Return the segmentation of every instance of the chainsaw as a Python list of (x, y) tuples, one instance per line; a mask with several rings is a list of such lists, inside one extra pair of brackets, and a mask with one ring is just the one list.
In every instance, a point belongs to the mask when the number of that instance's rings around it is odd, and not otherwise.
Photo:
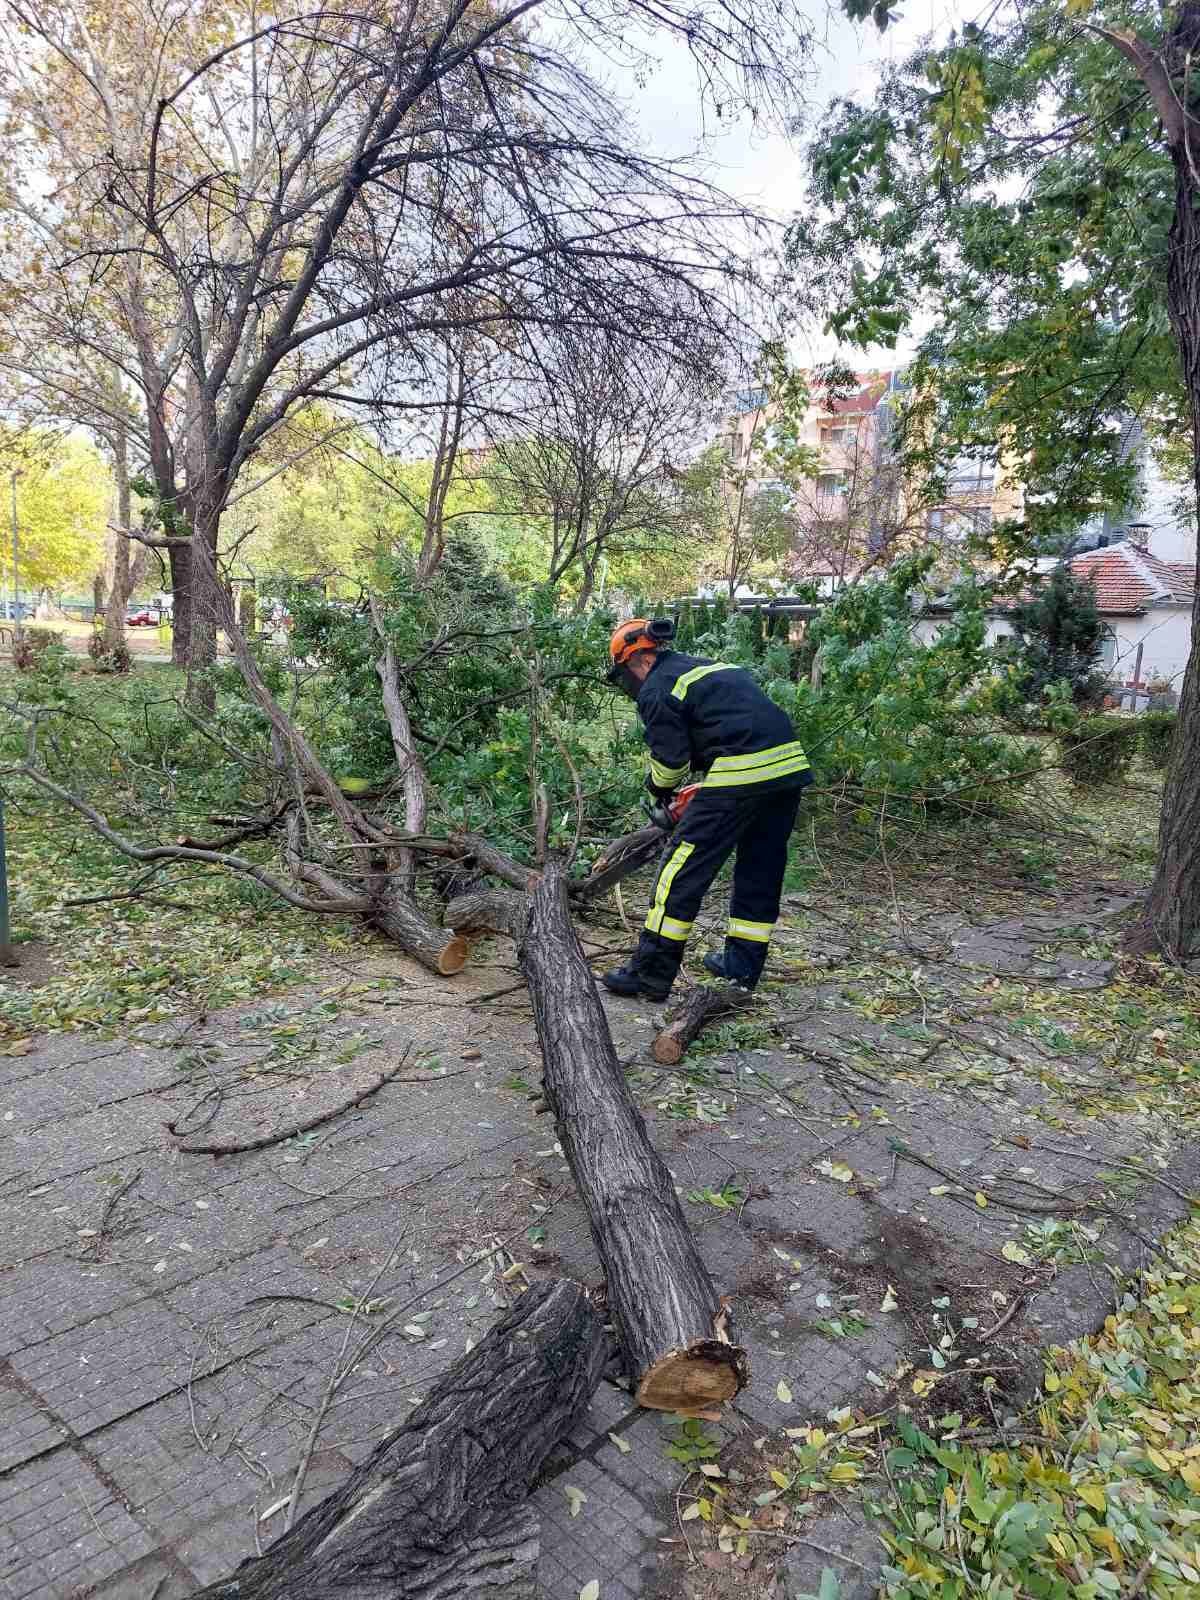
[(680, 821), (700, 787), (699, 782), (686, 785), (678, 791), (669, 802), (657, 805), (650, 811), (651, 821), (667, 832), (671, 831)]
[(679, 790), (668, 803), (656, 805), (652, 811), (649, 825), (612, 842), (590, 869), (592, 878), (609, 877), (614, 882), (649, 861), (661, 851), (663, 834), (669, 834), (680, 821), (701, 785), (693, 782)]

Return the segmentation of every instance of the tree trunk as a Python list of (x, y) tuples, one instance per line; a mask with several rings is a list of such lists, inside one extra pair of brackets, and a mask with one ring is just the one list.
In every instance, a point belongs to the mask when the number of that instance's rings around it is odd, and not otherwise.
[(687, 1049), (709, 1021), (750, 1005), (750, 994), (731, 985), (697, 985), (689, 991), (655, 1039), (652, 1048), (653, 1058), (661, 1064), (674, 1065), (681, 1060)]
[(190, 659), (193, 606), (193, 551), (187, 542), (171, 543), (168, 549), (172, 594), (172, 662), (175, 667), (186, 670)]
[(115, 524), (118, 531), (110, 534), (111, 558), (108, 579), (103, 644), (109, 655), (125, 644), (125, 616), (132, 589), (129, 534), (131, 506), (127, 429), (120, 423), (115, 430), (112, 440), (115, 493)]
[(449, 906), (446, 920), (457, 928), (490, 925), (513, 935), (531, 997), (543, 1063), (545, 1096), (554, 1114), (558, 1136), (590, 1220), (593, 1238), (605, 1269), (609, 1306), (638, 1402), (647, 1407), (685, 1413), (703, 1412), (732, 1398), (748, 1379), (745, 1353), (727, 1341), (725, 1310), (698, 1252), (682, 1212), (671, 1175), (651, 1144), (619, 1063), (593, 977), (571, 922), (565, 874), (552, 862), (527, 897), (504, 891), (468, 897)]
[[(1129, 941), (1136, 948), (1161, 951), (1179, 962), (1200, 957), (1200, 564), (1198, 560), (1189, 659), (1182, 686), (1174, 748), (1164, 790), (1160, 822), (1158, 861), (1144, 917)], [(1190, 404), (1196, 488), (1200, 497), (1200, 185), (1193, 173), (1193, 163), (1200, 168), (1200, 135), (1193, 106), (1191, 121), (1184, 115), (1182, 136), (1172, 147), (1176, 178), (1176, 206), (1168, 244), (1167, 300)], [(1186, 12), (1194, 29), (1200, 30), (1200, 4), (1182, 8), (1178, 27), (1183, 28)]]
[(405, 1423), (391, 1431), (339, 1489), (315, 1507), (261, 1557), (244, 1561), (232, 1577), (200, 1590), (195, 1600), (455, 1600), (485, 1591), (532, 1596), (539, 1532), (533, 1510), (523, 1503), (554, 1446), (576, 1426), (600, 1380), (609, 1347), (599, 1318), (580, 1284), (561, 1279), (533, 1285), (477, 1347), (454, 1364)]
[[(384, 650), (383, 656), (376, 661), (376, 670), (380, 680), (383, 703), (405, 798), (405, 830), (414, 834), (423, 833), (427, 812), (426, 778), (423, 764), (417, 751), (409, 717), (401, 689), (395, 650), (386, 632), (381, 610), (372, 596), (370, 602), (372, 620)], [(416, 875), (416, 858), (411, 850), (400, 852), (397, 869), (400, 882), (406, 894), (413, 894)]]

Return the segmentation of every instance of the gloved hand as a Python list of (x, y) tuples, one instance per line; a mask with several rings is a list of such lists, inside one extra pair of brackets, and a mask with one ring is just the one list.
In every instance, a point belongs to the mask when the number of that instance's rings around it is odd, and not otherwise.
[(675, 825), (668, 809), (667, 800), (659, 798), (655, 795), (648, 795), (644, 801), (645, 811), (652, 824), (666, 832), (671, 832)]

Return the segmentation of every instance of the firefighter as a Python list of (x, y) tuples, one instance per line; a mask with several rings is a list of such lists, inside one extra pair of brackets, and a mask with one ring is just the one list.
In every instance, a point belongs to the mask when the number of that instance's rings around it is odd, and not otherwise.
[[(671, 833), (638, 946), (627, 963), (601, 978), (611, 993), (659, 1001), (668, 997), (703, 897), (722, 864), (736, 850), (730, 911), (723, 953), (705, 955), (704, 966), (713, 974), (748, 990), (759, 982), (778, 912), (788, 847), (802, 792), (813, 776), (788, 716), (766, 696), (746, 669), (680, 653), (671, 647), (675, 625), (668, 619), (636, 619), (620, 625), (611, 638), (609, 680), (635, 700), (649, 750), (648, 789), (654, 805), (653, 819)], [(666, 807), (691, 770), (703, 774), (697, 791), (676, 826)]]

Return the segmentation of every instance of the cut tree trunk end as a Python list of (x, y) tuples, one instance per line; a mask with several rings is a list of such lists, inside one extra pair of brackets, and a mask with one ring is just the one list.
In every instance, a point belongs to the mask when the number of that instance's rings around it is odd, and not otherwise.
[(624, 1077), (592, 974), (570, 919), (566, 879), (561, 866), (551, 863), (528, 897), (504, 891), (468, 896), (448, 906), (447, 921), (457, 928), (494, 928), (512, 935), (532, 1000), (543, 1064), (545, 1096), (555, 1117), (557, 1133), (590, 1220), (592, 1235), (605, 1270), (609, 1306), (637, 1401), (646, 1407), (687, 1414), (707, 1413), (734, 1397), (749, 1378), (745, 1353), (727, 1339), (725, 1308), (699, 1255), (665, 1164), (653, 1147)]
[(451, 976), (461, 971), (469, 958), (470, 941), (465, 932), (456, 929), (440, 928), (429, 920), (398, 886), (383, 893), (369, 918), (375, 927), (430, 970), (442, 976)]
[(753, 1002), (749, 993), (730, 984), (716, 986), (704, 984), (693, 987), (686, 995), (655, 1039), (652, 1048), (652, 1057), (661, 1064), (674, 1065), (680, 1061), (693, 1041), (710, 1021), (747, 1007)]
[(536, 1518), (524, 1501), (552, 1450), (579, 1421), (601, 1379), (610, 1348), (599, 1317), (581, 1284), (559, 1278), (531, 1286), (486, 1337), (438, 1380), (427, 1400), (385, 1438), (339, 1489), (309, 1511), (262, 1556), (245, 1561), (231, 1577), (200, 1590), (195, 1600), (406, 1600), (455, 1600), (484, 1591), (532, 1592), (538, 1545)]

